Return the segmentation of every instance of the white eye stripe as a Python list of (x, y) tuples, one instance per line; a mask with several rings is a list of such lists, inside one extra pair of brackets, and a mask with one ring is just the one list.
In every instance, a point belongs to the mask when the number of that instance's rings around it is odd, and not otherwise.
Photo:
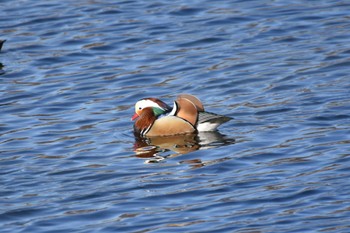
[(140, 110), (147, 107), (155, 107), (165, 110), (165, 109), (155, 102), (150, 100), (141, 100), (137, 102), (136, 105), (136, 109)]

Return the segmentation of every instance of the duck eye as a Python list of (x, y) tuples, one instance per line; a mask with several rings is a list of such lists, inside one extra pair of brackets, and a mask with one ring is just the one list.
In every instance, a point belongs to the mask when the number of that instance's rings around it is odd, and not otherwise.
[(142, 110), (142, 107), (137, 108), (140, 110)]

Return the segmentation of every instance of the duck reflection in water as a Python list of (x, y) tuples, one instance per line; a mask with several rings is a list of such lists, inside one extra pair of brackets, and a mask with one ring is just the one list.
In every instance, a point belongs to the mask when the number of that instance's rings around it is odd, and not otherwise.
[[(228, 138), (224, 135), (216, 131), (210, 132), (204, 132), (167, 136), (142, 137), (135, 135), (135, 140), (134, 149), (136, 156), (140, 158), (147, 159), (145, 163), (155, 163), (167, 158), (189, 153), (197, 150), (201, 150), (218, 147), (234, 143), (236, 141), (234, 139)], [(197, 164), (197, 166), (201, 164), (201, 160), (193, 160), (189, 161), (182, 161), (188, 163)]]

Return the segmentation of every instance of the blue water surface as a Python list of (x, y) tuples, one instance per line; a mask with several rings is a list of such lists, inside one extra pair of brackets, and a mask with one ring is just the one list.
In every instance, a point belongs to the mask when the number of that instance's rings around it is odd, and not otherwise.
[[(71, 1), (3, 0), (1, 4), (0, 25), (0, 40), (6, 40), (0, 53), (0, 228), (3, 233), (26, 232), (294, 232), (350, 232), (350, 36), (350, 1), (262, 0), (211, 1), (207, 0), (142, 1), (82, 0)], [(158, 97), (170, 105), (179, 93), (189, 93), (200, 97), (208, 111), (235, 118), (220, 127), (218, 132), (140, 141), (133, 135), (131, 118), (136, 100), (146, 97)]]

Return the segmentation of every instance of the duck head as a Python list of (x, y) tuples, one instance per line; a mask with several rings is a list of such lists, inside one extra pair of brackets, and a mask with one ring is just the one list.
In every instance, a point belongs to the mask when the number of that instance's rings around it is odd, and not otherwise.
[(156, 119), (161, 115), (167, 113), (171, 111), (171, 109), (167, 104), (160, 100), (155, 98), (146, 98), (139, 100), (135, 105), (135, 114), (131, 117), (133, 118), (130, 119), (135, 120), (134, 128), (134, 132), (142, 135), (146, 133), (152, 126)]

